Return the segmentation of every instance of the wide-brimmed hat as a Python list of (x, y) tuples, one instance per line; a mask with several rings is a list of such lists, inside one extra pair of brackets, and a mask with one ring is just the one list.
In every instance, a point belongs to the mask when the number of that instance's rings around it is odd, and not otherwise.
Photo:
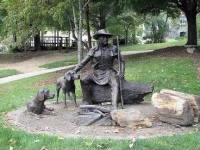
[(93, 36), (93, 38), (97, 40), (100, 36), (107, 36), (108, 38), (112, 37), (112, 34), (108, 32), (105, 31), (105, 29), (100, 29), (102, 30), (98, 30)]

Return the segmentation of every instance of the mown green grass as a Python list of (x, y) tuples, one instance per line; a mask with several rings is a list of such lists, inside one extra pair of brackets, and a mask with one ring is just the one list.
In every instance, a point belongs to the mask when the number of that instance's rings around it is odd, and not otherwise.
[(46, 64), (41, 65), (38, 67), (50, 69), (53, 68), (65, 66), (72, 65), (77, 63), (77, 57), (76, 59), (75, 55), (71, 55), (75, 53), (72, 53), (72, 54), (68, 56), (66, 59), (67, 60), (58, 61)]
[(76, 150), (89, 149), (87, 150), (94, 149), (103, 149), (111, 147), (114, 149), (127, 149), (130, 142), (129, 140), (105, 140), (107, 139), (101, 140), (90, 139), (76, 138), (68, 138), (64, 139), (63, 137), (54, 136), (50, 136), (42, 134), (32, 134), (26, 133), (22, 131), (16, 130), (17, 129), (12, 130), (9, 128), (1, 128), (0, 131), (0, 135), (7, 135), (2, 138), (0, 138), (0, 149), (8, 149), (12, 147), (14, 148), (12, 149), (39, 149), (43, 148), (52, 149), (63, 149)]
[(195, 67), (191, 58), (184, 58), (178, 57), (180, 58), (137, 58), (127, 62), (126, 65), (126, 78), (129, 80), (133, 80), (134, 82), (143, 83), (152, 83), (154, 86), (154, 91), (156, 92), (160, 90), (160, 89), (167, 88), (179, 91), (195, 94), (199, 94), (199, 82), (197, 78), (197, 72)]
[[(120, 49), (123, 51), (142, 51), (155, 50), (164, 48), (169, 47), (177, 46), (181, 46), (185, 45), (186, 41), (186, 39), (182, 38), (178, 38), (180, 39), (173, 39), (166, 41), (168, 42), (162, 43), (146, 44), (140, 44), (124, 46), (120, 46)], [(72, 53), (68, 55), (70, 56), (67, 56), (66, 60), (53, 62), (54, 63), (50, 63), (39, 66), (39, 67), (51, 69), (52, 68), (61, 67), (69, 65), (72, 65), (77, 63), (77, 58), (74, 56), (77, 56), (73, 53), (75, 52)]]
[(18, 71), (14, 69), (2, 69), (4, 70), (0, 70), (0, 78), (6, 77), (9, 76), (18, 74), (20, 72), (16, 72)]
[[(9, 111), (25, 105), (27, 101), (31, 96), (35, 95), (38, 89), (44, 87), (48, 87), (50, 91), (55, 92), (55, 86), (53, 82), (57, 77), (63, 75), (58, 73), (53, 73), (44, 75), (26, 79), (13, 82), (1, 85), (0, 92), (0, 117), (0, 149), (8, 149), (13, 147), (15, 149), (40, 149), (45, 146), (48, 149), (118, 149), (129, 149), (129, 146), (132, 142), (128, 140), (101, 140), (89, 139), (75, 138), (77, 139), (69, 138), (64, 139), (56, 136), (50, 136), (39, 134), (32, 134), (26, 133), (17, 129), (9, 127), (5, 124), (3, 115)], [(189, 58), (136, 58), (127, 60), (126, 71), (126, 79), (141, 83), (153, 83), (155, 87), (155, 91), (158, 91), (163, 88), (168, 88), (195, 94), (198, 94), (199, 90), (199, 84), (195, 67), (191, 59)], [(200, 148), (200, 142), (199, 132), (195, 131), (192, 133), (183, 135), (179, 135), (170, 137), (163, 137), (155, 138), (144, 140), (137, 140), (133, 145), (133, 149), (164, 149), (168, 150), (173, 149), (177, 150), (181, 149), (190, 149), (192, 150)], [(78, 89), (76, 92), (80, 98), (81, 93), (80, 90), (80, 86), (77, 81), (76, 84)]]
[(186, 39), (182, 38), (178, 39), (172, 40), (162, 43), (158, 43), (148, 44), (140, 44), (132, 45), (124, 46), (120, 46), (120, 49), (123, 51), (140, 51), (155, 50), (164, 48), (168, 47), (181, 46), (185, 45), (186, 41)]
[(42, 65), (38, 67), (45, 68), (47, 68), (48, 69), (60, 67), (65, 66), (72, 65), (78, 63), (75, 61), (71, 62), (65, 61), (58, 61), (51, 63)]

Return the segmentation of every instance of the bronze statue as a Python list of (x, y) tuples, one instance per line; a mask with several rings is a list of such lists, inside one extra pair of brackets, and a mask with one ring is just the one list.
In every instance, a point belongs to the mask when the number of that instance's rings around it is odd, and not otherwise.
[(69, 71), (65, 73), (64, 76), (61, 77), (57, 79), (56, 85), (57, 97), (57, 103), (58, 105), (58, 101), (60, 90), (61, 88), (62, 90), (64, 95), (64, 99), (65, 107), (67, 106), (66, 99), (66, 94), (67, 94), (69, 98), (71, 93), (72, 94), (75, 105), (78, 106), (76, 102), (76, 98), (75, 87), (74, 78), (73, 74)]
[(45, 110), (49, 111), (53, 111), (53, 109), (51, 108), (47, 108), (44, 103), (46, 103), (44, 102), (48, 99), (50, 99), (54, 98), (55, 94), (51, 94), (49, 90), (46, 88), (42, 89), (40, 89), (35, 97), (33, 97), (33, 99), (27, 102), (27, 111), (30, 112), (37, 114), (42, 114)]
[[(113, 36), (112, 35), (104, 30), (105, 29), (101, 29), (94, 34), (93, 37), (95, 39), (99, 42), (98, 43), (97, 47), (90, 49), (87, 55), (81, 62), (81, 63), (76, 66), (74, 70), (75, 73), (79, 72), (88, 62), (92, 62), (93, 69), (92, 73), (85, 77), (81, 81), (84, 85), (89, 87), (89, 85), (91, 81), (99, 85), (104, 85), (109, 84), (111, 88), (111, 94), (112, 104), (114, 108), (117, 108), (118, 95), (119, 87), (118, 76), (123, 77), (124, 77), (124, 62), (121, 56), (119, 58), (118, 55), (118, 51), (117, 47), (112, 45), (108, 43), (108, 39)], [(117, 72), (114, 68), (114, 63), (115, 59), (116, 59), (120, 58), (122, 63), (118, 65), (121, 65), (122, 70), (121, 72)], [(91, 102), (88, 99), (84, 101)], [(92, 94), (87, 92), (86, 92), (85, 94)], [(84, 88), (81, 89), (84, 90)]]
[[(80, 71), (80, 81), (82, 90), (83, 98), (83, 103), (90, 104), (97, 104), (105, 102), (112, 102), (113, 109), (116, 109), (119, 101), (123, 108), (123, 104), (137, 104), (142, 102), (145, 95), (150, 94), (153, 90), (153, 85), (149, 84), (138, 84), (129, 82), (124, 79), (125, 68), (125, 64), (123, 59), (117, 47), (112, 45), (108, 43), (108, 39), (113, 36), (103, 29), (96, 32), (93, 37), (98, 41), (98, 45), (90, 50), (86, 56), (81, 62), (81, 63), (76, 66), (72, 72), (74, 75), (78, 75), (76, 73)], [(118, 60), (119, 70), (121, 71), (116, 71), (114, 67), (114, 60)], [(119, 85), (123, 85), (120, 88)]]

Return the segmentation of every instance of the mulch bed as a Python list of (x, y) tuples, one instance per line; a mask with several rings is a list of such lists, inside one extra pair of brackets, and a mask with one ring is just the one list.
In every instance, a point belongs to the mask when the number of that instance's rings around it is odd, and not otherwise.
[(172, 136), (172, 135), (188, 133), (193, 131), (195, 127), (185, 127), (175, 126), (160, 122), (156, 116), (155, 110), (151, 104), (145, 103), (137, 105), (132, 105), (126, 106), (126, 109), (132, 109), (141, 111), (145, 115), (152, 120), (153, 124), (152, 128), (138, 128), (132, 129), (128, 128), (124, 128), (117, 126), (80, 126), (76, 123), (78, 114), (77, 115), (78, 110), (71, 101), (67, 101), (68, 107), (64, 108), (63, 102), (58, 104), (50, 103), (46, 106), (54, 108), (54, 114), (46, 115), (37, 115), (27, 112), (26, 113), (26, 108), (21, 108), (7, 114), (7, 120), (8, 124), (32, 133), (44, 133), (52, 135), (55, 135), (63, 137), (69, 137), (98, 138), (103, 139), (107, 138), (118, 139), (130, 139), (147, 138), (161, 136)]

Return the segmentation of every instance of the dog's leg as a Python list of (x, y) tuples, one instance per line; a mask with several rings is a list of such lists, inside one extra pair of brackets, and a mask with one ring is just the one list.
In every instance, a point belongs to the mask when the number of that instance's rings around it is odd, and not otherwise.
[(71, 99), (70, 96), (70, 92), (67, 92), (68, 97), (69, 101)]
[(66, 100), (66, 93), (64, 93), (64, 99), (65, 107), (67, 107)]
[(58, 105), (58, 101), (60, 90), (60, 88), (57, 88), (57, 103)]
[(75, 92), (72, 92), (73, 97), (74, 101), (76, 107), (78, 107), (77, 103), (76, 102), (76, 96)]

